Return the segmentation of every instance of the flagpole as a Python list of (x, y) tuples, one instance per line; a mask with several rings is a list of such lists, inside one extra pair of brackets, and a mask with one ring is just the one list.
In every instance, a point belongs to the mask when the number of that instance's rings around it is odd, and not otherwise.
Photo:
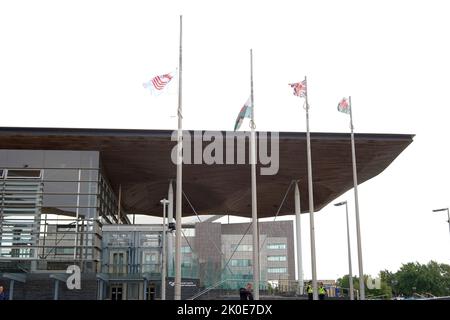
[(354, 129), (353, 125), (352, 114), (351, 98), (349, 95), (350, 122), (351, 134), (352, 161), (354, 186), (355, 206), (357, 236), (358, 257), (359, 273), (360, 296), (360, 300), (365, 300), (365, 294), (364, 277), (362, 256), (361, 233), (360, 229), (359, 208), (358, 193), (357, 184), (358, 186), (357, 177), (356, 158), (354, 136)]
[(252, 206), (252, 220), (253, 242), (253, 271), (254, 293), (254, 299), (259, 301), (259, 282), (260, 278), (259, 257), (258, 225), (257, 208), (256, 171), (256, 149), (255, 134), (254, 111), (253, 79), (253, 66), (252, 49), (250, 49), (251, 84), (251, 134), (250, 145), (251, 149), (250, 153), (251, 159), (250, 158), (251, 166), (251, 184)]
[(181, 231), (182, 223), (181, 225), (182, 213), (182, 17), (180, 14), (180, 35), (179, 58), (179, 75), (178, 110), (178, 121), (177, 144), (177, 163), (176, 186), (176, 223), (175, 256), (175, 277), (174, 300), (181, 300)]
[(294, 200), (295, 206), (296, 223), (297, 257), (297, 269), (298, 283), (298, 287), (297, 291), (298, 295), (303, 295), (304, 290), (303, 267), (302, 257), (301, 224), (301, 212), (300, 203), (301, 205), (300, 193), (298, 185), (298, 179), (295, 182), (295, 189), (294, 194), (295, 202)]
[(310, 134), (309, 127), (309, 109), (307, 89), (308, 88), (307, 79), (305, 75), (305, 82), (306, 86), (305, 91), (306, 115), (307, 139), (307, 154), (308, 176), (308, 186), (309, 200), (310, 222), (310, 231), (311, 253), (312, 276), (313, 292), (313, 299), (318, 301), (317, 275), (316, 272), (316, 263), (315, 240), (314, 213), (313, 187), (312, 180), (312, 175), (311, 152)]

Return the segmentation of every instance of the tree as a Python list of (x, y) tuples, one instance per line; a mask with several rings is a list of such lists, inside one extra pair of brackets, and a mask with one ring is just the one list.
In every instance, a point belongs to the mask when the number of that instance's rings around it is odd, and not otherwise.
[[(369, 289), (366, 284), (367, 284), (368, 275), (364, 275), (364, 280), (366, 295), (368, 298), (373, 297), (388, 298), (388, 299), (392, 297), (392, 289), (390, 285), (387, 281), (387, 278), (380, 271), (381, 284), (380, 289)], [(350, 276), (346, 275), (336, 281), (340, 287), (345, 289), (344, 293), (348, 293), (349, 283), (349, 277)], [(355, 291), (359, 289), (359, 277), (353, 277), (353, 286)], [(355, 297), (356, 299), (356, 292)]]
[[(349, 284), (349, 275), (345, 275), (341, 278), (337, 279), (337, 281), (336, 281), (338, 286), (343, 289), (342, 293), (347, 295), (348, 296), (350, 295), (349, 290), (350, 285)], [(359, 284), (358, 280), (353, 277), (353, 285), (355, 289), (358, 288), (356, 285)]]
[(422, 295), (431, 294), (435, 296), (443, 296), (450, 295), (450, 265), (440, 264), (434, 261), (431, 261), (427, 264), (421, 264), (417, 262), (404, 264), (396, 274), (396, 277), (398, 281), (398, 288), (400, 293), (407, 296), (413, 296), (414, 294), (418, 294)]
[(390, 295), (392, 298), (392, 295), (397, 296), (398, 296), (398, 290), (397, 286), (398, 284), (398, 280), (396, 274), (391, 272), (388, 270), (382, 270), (384, 271), (380, 271), (379, 275), (382, 281), (383, 284), (383, 282), (385, 283), (389, 286), (391, 290), (391, 295)]
[[(381, 289), (368, 289), (366, 285), (366, 297), (382, 296), (389, 299), (392, 295), (398, 296), (401, 295), (410, 297), (416, 295), (420, 295), (425, 296), (429, 295), (440, 296), (450, 296), (450, 265), (446, 264), (440, 264), (432, 260), (427, 264), (421, 264), (417, 262), (412, 262), (405, 264), (395, 273), (388, 270), (380, 271), (379, 276), (381, 280)], [(349, 277), (346, 275), (336, 281), (341, 288), (349, 288)], [(353, 277), (353, 283), (355, 291), (359, 289), (359, 277)], [(367, 282), (367, 275), (365, 275), (365, 286)]]

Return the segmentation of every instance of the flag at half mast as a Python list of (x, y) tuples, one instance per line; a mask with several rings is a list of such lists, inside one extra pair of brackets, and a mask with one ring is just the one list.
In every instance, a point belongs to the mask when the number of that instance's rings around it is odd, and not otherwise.
[(293, 94), (296, 96), (302, 97), (306, 97), (307, 93), (307, 85), (306, 80), (303, 80), (303, 81), (296, 83), (290, 83), (289, 85), (294, 89)]
[(345, 97), (339, 102), (337, 107), (338, 111), (348, 114), (350, 114), (350, 107), (348, 99)]
[(235, 124), (234, 131), (238, 130), (242, 124), (244, 118), (251, 118), (252, 111), (251, 100), (251, 99), (250, 96), (244, 105), (241, 109), (236, 120)]
[(154, 95), (158, 95), (164, 91), (164, 90), (172, 79), (174, 78), (174, 73), (176, 72), (172, 72), (170, 73), (156, 76), (147, 82), (143, 83), (143, 87), (149, 90)]

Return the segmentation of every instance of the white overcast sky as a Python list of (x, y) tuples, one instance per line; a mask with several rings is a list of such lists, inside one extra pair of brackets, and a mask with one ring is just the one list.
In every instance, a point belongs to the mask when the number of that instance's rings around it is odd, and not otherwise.
[[(249, 48), (254, 50), (254, 87), (257, 130), (305, 132), (304, 112), (300, 107), (302, 100), (292, 96), (288, 83), (301, 80), (307, 74), (311, 109), (310, 125), (312, 132), (349, 132), (348, 117), (336, 111), (337, 102), (343, 95), (352, 95), (355, 132), (374, 133), (403, 133), (416, 134), (414, 141), (383, 173), (359, 186), (364, 272), (375, 276), (382, 269), (398, 270), (402, 263), (413, 261), (425, 263), (432, 259), (443, 263), (450, 263), (450, 241), (446, 213), (431, 213), (431, 209), (450, 206), (449, 140), (450, 26), (448, 1), (299, 1), (22, 1), (0, 1), (0, 103), (3, 126), (169, 129), (176, 128), (176, 94), (153, 98), (141, 85), (156, 75), (173, 71), (178, 65), (179, 14), (183, 14), (183, 95), (184, 129), (232, 130), (236, 116), (249, 94)], [(335, 278), (348, 272), (344, 208), (330, 205), (316, 214), (317, 278)], [(305, 214), (302, 219), (305, 278), (311, 278), (309, 242), (309, 218)], [(353, 271), (357, 274), (357, 265), (353, 194), (352, 190), (337, 200), (349, 200), (352, 227)]]

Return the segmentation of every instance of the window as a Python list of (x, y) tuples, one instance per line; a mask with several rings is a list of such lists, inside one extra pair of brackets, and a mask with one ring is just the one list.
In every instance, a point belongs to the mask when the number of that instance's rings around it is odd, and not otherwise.
[(284, 243), (272, 243), (267, 245), (267, 249), (278, 249), (278, 250), (282, 249), (286, 249), (286, 244)]
[(0, 178), (3, 178), (4, 174), (4, 170), (2, 169), (0, 169)]
[(267, 271), (269, 273), (287, 273), (287, 268), (268, 268)]
[(268, 261), (278, 262), (279, 261), (284, 261), (288, 260), (286, 258), (286, 256), (281, 255), (279, 256), (268, 256)]
[(141, 267), (142, 273), (158, 272), (159, 268), (159, 251), (144, 251), (142, 254), (142, 262)]
[(126, 253), (124, 252), (111, 252), (110, 255), (110, 273), (117, 274), (123, 274), (127, 272), (127, 260)]
[(41, 170), (33, 170), (21, 169), (17, 170), (16, 169), (12, 170), (8, 170), (7, 173), (7, 178), (13, 179), (16, 178), (18, 179), (23, 178), (35, 178), (33, 179), (40, 178), (41, 176)]
[(127, 233), (114, 233), (110, 235), (108, 246), (114, 247), (125, 247), (130, 246), (131, 241), (130, 240), (130, 235)]
[(140, 237), (140, 245), (143, 247), (159, 247), (160, 243), (160, 235), (156, 234), (141, 234)]
[(144, 252), (143, 253), (143, 259), (144, 263), (157, 263), (157, 261), (158, 253)]
[(253, 251), (252, 249), (252, 245), (250, 244), (244, 244), (238, 245), (235, 244), (231, 245), (231, 250), (234, 251), (244, 251), (248, 252)]
[(252, 261), (249, 259), (233, 259), (230, 261), (230, 265), (233, 267), (247, 267), (252, 265)]
[(111, 287), (111, 300), (122, 300), (123, 288), (122, 284), (113, 284)]

